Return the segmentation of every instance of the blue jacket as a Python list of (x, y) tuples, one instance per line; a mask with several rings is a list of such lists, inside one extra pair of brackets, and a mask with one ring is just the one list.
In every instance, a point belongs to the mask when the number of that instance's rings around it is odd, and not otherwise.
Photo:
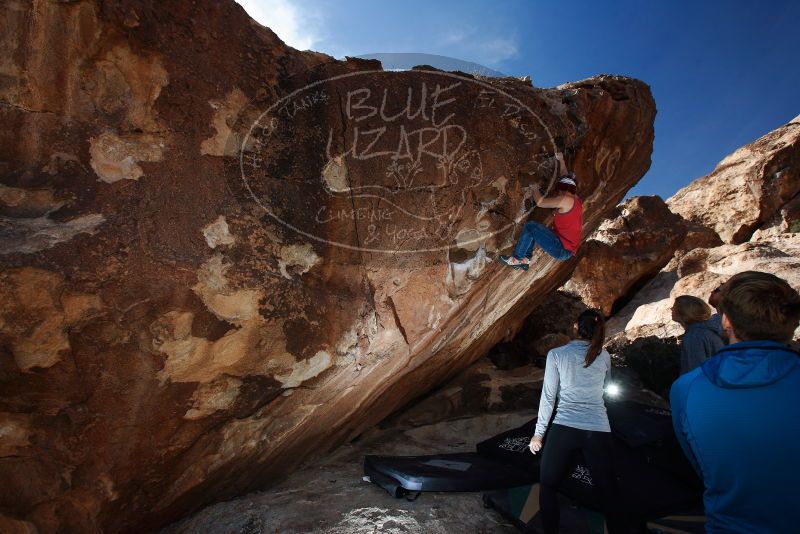
[(800, 514), (800, 356), (785, 345), (771, 341), (747, 341), (726, 346), (697, 369), (682, 376), (673, 384), (670, 397), (675, 431), (683, 450), (705, 483), (704, 502), (707, 519), (706, 531), (710, 533), (797, 533)]

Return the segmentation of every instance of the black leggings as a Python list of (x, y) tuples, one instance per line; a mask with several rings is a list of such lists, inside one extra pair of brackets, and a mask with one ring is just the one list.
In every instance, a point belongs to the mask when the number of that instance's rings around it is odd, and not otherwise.
[(539, 504), (545, 534), (558, 533), (560, 517), (557, 494), (558, 486), (567, 474), (573, 452), (578, 449), (582, 451), (591, 475), (593, 485), (598, 496), (607, 521), (609, 532), (619, 532), (617, 505), (617, 487), (614, 469), (612, 438), (610, 432), (587, 431), (553, 423), (548, 431), (544, 445), (540, 467), (540, 493)]

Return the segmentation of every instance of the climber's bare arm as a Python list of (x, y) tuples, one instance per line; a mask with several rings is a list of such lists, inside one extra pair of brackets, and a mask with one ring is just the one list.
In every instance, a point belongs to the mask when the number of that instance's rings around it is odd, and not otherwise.
[[(539, 207), (546, 208), (559, 209), (563, 211), (568, 211), (572, 207), (574, 200), (569, 196), (563, 193), (553, 197), (546, 197), (540, 192), (538, 187), (534, 186), (533, 191), (533, 196), (535, 204)], [(565, 164), (563, 154), (559, 152), (555, 156), (559, 166), (559, 176), (563, 176), (569, 173)]]
[[(538, 207), (547, 208), (558, 209), (562, 211), (568, 211), (572, 207), (574, 200), (569, 196), (563, 193), (553, 197), (546, 197), (539, 192), (538, 187), (534, 187), (533, 194), (534, 201)], [(568, 174), (567, 168), (562, 153), (558, 152), (555, 156), (559, 166), (559, 176), (563, 176)]]
[(564, 158), (562, 153), (558, 152), (555, 157), (559, 165), (559, 176), (563, 176), (567, 174), (568, 174), (568, 172)]
[(570, 209), (573, 202), (571, 198), (564, 194), (553, 197), (545, 197), (534, 187), (533, 196), (535, 202), (538, 207), (566, 210)]

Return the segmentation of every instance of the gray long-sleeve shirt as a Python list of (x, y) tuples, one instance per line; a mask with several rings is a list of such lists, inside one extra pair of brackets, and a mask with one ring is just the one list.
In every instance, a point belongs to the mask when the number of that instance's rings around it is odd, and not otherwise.
[(603, 398), (604, 386), (610, 374), (611, 364), (610, 355), (603, 349), (589, 368), (583, 368), (586, 353), (590, 342), (583, 340), (574, 340), (563, 346), (552, 349), (548, 354), (535, 434), (543, 438), (552, 414), (556, 397), (560, 400), (553, 423), (584, 430), (610, 432), (610, 427)]

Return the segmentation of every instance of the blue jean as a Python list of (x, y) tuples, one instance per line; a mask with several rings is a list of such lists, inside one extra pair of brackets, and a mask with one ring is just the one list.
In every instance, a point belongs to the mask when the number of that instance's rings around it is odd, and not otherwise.
[(513, 253), (514, 258), (521, 259), (525, 257), (530, 258), (537, 243), (547, 253), (557, 260), (562, 261), (569, 259), (573, 256), (572, 251), (565, 249), (559, 238), (554, 232), (538, 222), (530, 221), (525, 223), (523, 229)]

